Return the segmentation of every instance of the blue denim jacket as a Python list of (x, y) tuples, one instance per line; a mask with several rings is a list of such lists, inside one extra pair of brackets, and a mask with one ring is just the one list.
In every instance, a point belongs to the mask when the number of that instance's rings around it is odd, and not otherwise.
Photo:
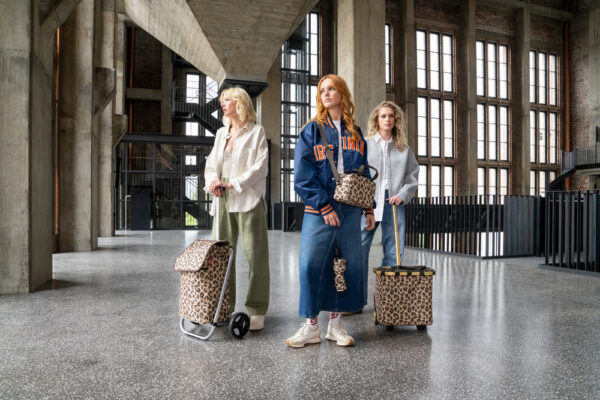
[[(306, 205), (305, 212), (324, 215), (333, 211), (334, 195), (336, 184), (331, 167), (326, 157), (325, 148), (316, 121), (311, 121), (302, 129), (295, 147), (294, 172), (294, 189)], [(356, 169), (367, 164), (367, 147), (360, 128), (356, 127), (361, 137), (360, 141), (356, 142), (349, 131), (345, 129), (344, 121), (342, 119), (342, 153), (345, 171)], [(333, 159), (337, 166), (338, 152), (340, 148), (338, 141), (338, 132), (328, 114), (327, 123), (323, 127), (324, 134), (333, 153)], [(373, 213), (373, 208), (365, 209), (365, 213)], [(367, 174), (370, 179), (370, 172), (366, 169)]]

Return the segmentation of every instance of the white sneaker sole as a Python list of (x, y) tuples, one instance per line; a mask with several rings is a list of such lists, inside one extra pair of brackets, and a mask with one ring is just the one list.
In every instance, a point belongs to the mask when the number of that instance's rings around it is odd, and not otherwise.
[(337, 345), (343, 347), (347, 347), (354, 346), (355, 343), (353, 339), (351, 338), (349, 342), (346, 343), (338, 341), (333, 335), (327, 334), (325, 339), (336, 342)]
[(301, 348), (305, 346), (307, 344), (316, 344), (321, 342), (320, 336), (316, 338), (310, 339), (304, 342), (296, 344), (292, 344), (289, 339), (286, 340), (286, 344), (290, 347), (295, 348)]

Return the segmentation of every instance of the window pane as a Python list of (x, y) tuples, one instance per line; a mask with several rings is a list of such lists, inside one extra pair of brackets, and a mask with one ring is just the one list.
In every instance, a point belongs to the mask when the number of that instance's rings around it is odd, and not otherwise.
[(430, 33), (429, 37), (430, 41), (429, 46), (430, 44), (430, 88), (433, 90), (440, 90), (440, 67), (439, 38), (439, 34), (435, 33)]
[(453, 47), (452, 36), (448, 35), (443, 35), (443, 54), (444, 87), (444, 91), (451, 92), (453, 91)]
[(198, 126), (199, 124), (195, 122), (186, 122), (185, 124), (185, 128), (186, 136), (198, 136)]
[(500, 195), (507, 195), (509, 194), (508, 187), (508, 169), (502, 168), (500, 171)]
[(197, 74), (186, 74), (186, 103), (194, 103), (199, 104), (199, 90), (200, 76)]
[(419, 97), (418, 100), (418, 145), (417, 147), (418, 155), (422, 156), (426, 156), (427, 154), (427, 98)]
[(453, 101), (449, 100), (445, 100), (444, 103), (444, 157), (448, 158), (452, 158), (454, 155), (454, 105)]
[(426, 73), (427, 63), (426, 59), (427, 53), (426, 32), (418, 30), (416, 35), (417, 45), (417, 88), (427, 88), (427, 80)]
[(557, 56), (553, 55), (549, 55), (549, 105), (557, 105), (557, 87), (558, 83), (557, 64)]
[(532, 170), (531, 172), (530, 170), (530, 195), (532, 195), (533, 196), (537, 194), (537, 186), (536, 175), (536, 171)]
[(497, 113), (496, 106), (488, 106), (488, 155), (490, 160), (497, 160)]
[(547, 135), (546, 128), (546, 112), (540, 112), (538, 121), (539, 127), (539, 157), (540, 163), (547, 163), (546, 152)]
[(537, 163), (537, 136), (536, 132), (537, 120), (537, 116), (535, 111), (530, 111), (530, 163)]
[(496, 44), (488, 43), (487, 48), (487, 83), (488, 81), (487, 89), (488, 97), (497, 97), (496, 88), (496, 81), (497, 77), (496, 70), (497, 67), (496, 62)]
[(539, 192), (540, 196), (544, 196), (545, 195), (546, 187), (546, 179), (547, 181), (546, 171), (539, 171), (540, 180), (539, 181)]
[(427, 197), (427, 166), (423, 165), (419, 165), (419, 176), (418, 181), (419, 181), (417, 193), (417, 197)]
[(434, 166), (436, 165), (432, 166), (431, 165), (431, 170), (432, 174), (431, 177), (431, 197), (439, 197), (440, 195), (441, 183), (440, 178), (441, 180), (440, 170), (441, 170), (440, 166)]
[(539, 53), (538, 56), (538, 99), (540, 104), (546, 104), (546, 53)]
[(489, 176), (489, 183), (488, 187), (489, 191), (489, 195), (496, 195), (497, 193), (497, 169), (495, 168), (489, 168), (488, 174)]
[(548, 130), (549, 136), (549, 140), (548, 144), (549, 148), (549, 164), (556, 164), (557, 152), (557, 113), (549, 113), (549, 125)]
[(507, 99), (508, 97), (508, 47), (504, 45), (499, 45), (499, 76), (500, 98)]
[(444, 192), (443, 196), (453, 196), (454, 194), (454, 168), (450, 166), (445, 166), (444, 169)]
[(485, 124), (485, 105), (481, 104), (477, 104), (477, 141), (478, 145), (477, 150), (478, 159), (482, 160), (486, 158), (485, 147), (486, 134), (485, 133), (486, 129)]
[(391, 41), (390, 24), (385, 24), (385, 72), (386, 84), (391, 84)]
[(431, 99), (430, 119), (431, 125), (431, 155), (434, 157), (439, 157), (441, 153), (441, 124), (440, 99)]
[(536, 51), (530, 51), (529, 64), (529, 78), (530, 102), (535, 104), (536, 100)]
[(500, 123), (499, 127), (500, 139), (500, 160), (504, 161), (508, 161), (508, 139), (509, 135), (508, 134), (509, 128), (508, 107), (500, 107)]
[(479, 167), (478, 170), (478, 179), (477, 183), (478, 187), (478, 195), (485, 195), (485, 168)]
[(485, 76), (484, 67), (485, 63), (484, 58), (484, 42), (480, 41), (476, 41), (476, 66), (477, 88), (477, 96), (485, 96)]

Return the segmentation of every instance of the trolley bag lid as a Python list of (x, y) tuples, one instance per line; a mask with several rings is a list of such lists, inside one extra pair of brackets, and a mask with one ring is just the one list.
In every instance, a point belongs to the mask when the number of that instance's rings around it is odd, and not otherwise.
[(425, 266), (384, 266), (380, 267), (373, 268), (373, 272), (378, 275), (391, 276), (430, 276), (435, 275), (435, 270), (428, 268)]
[(174, 270), (180, 272), (196, 272), (202, 270), (206, 270), (212, 263), (210, 262), (212, 257), (221, 256), (224, 252), (224, 246), (226, 251), (229, 244), (227, 241), (208, 240), (197, 239), (189, 246), (175, 259)]

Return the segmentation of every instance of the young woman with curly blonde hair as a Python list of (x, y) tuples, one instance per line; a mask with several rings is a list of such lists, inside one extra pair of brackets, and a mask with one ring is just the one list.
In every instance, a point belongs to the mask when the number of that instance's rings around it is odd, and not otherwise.
[(382, 229), (383, 257), (381, 265), (386, 266), (396, 265), (395, 248), (395, 238), (393, 214), (393, 205), (397, 206), (401, 259), (404, 253), (405, 215), (404, 204), (412, 199), (418, 187), (418, 179), (419, 167), (414, 154), (407, 144), (406, 125), (404, 113), (400, 107), (391, 101), (383, 101), (370, 113), (368, 132), (366, 140), (369, 151), (368, 156), (368, 163), (379, 171), (379, 177), (375, 180), (376, 184), (375, 200), (377, 205), (374, 213), (375, 219), (375, 228), (371, 230), (367, 221), (363, 219), (362, 240), (362, 264), (364, 291), (363, 304), (367, 305), (368, 264), (370, 248), (377, 228), (381, 225)]

